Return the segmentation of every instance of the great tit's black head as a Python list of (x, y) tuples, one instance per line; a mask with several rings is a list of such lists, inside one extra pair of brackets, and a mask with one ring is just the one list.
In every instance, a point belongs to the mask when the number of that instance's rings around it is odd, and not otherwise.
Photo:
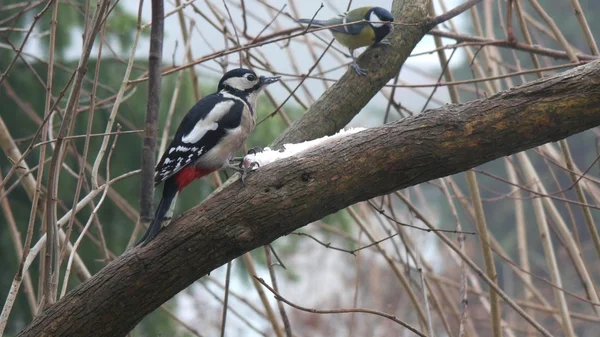
[(389, 34), (393, 27), (392, 23), (394, 19), (391, 13), (387, 10), (383, 8), (379, 7), (373, 7), (366, 13), (365, 20), (368, 20), (375, 33), (375, 43), (379, 43), (387, 34)]
[(278, 76), (273, 77), (257, 76), (252, 70), (243, 68), (236, 68), (225, 73), (219, 82), (218, 87), (218, 91), (224, 90), (232, 92), (238, 92), (253, 93), (259, 91), (268, 85), (279, 81), (280, 77)]
[(390, 12), (384, 8), (380, 7), (372, 7), (367, 13), (365, 19), (371, 22), (371, 23), (375, 28), (380, 27), (384, 25), (388, 22), (393, 22), (394, 18)]

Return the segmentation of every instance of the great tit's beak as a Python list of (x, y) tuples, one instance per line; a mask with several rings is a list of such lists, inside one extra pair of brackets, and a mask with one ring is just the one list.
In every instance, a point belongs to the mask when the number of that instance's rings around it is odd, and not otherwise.
[(279, 81), (281, 77), (282, 76), (277, 76), (269, 77), (261, 76), (260, 75), (259, 80), (261, 87), (264, 87)]

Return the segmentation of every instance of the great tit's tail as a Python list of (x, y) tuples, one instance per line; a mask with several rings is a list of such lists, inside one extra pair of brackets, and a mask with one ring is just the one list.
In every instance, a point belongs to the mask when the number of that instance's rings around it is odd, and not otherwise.
[(298, 19), (297, 22), (301, 24), (310, 24), (311, 26), (318, 27), (323, 27), (328, 25), (327, 21), (323, 20), (304, 19)]
[(167, 226), (172, 217), (178, 194), (178, 189), (176, 184), (170, 178), (165, 182), (162, 197), (156, 210), (154, 218), (143, 236), (136, 244), (144, 246), (156, 237), (163, 226)]

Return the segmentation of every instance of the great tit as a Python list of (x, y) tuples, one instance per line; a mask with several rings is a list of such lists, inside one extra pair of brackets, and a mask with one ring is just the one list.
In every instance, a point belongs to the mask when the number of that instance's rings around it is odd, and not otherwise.
[[(349, 25), (329, 28), (335, 39), (344, 46), (349, 49), (352, 60), (351, 67), (360, 75), (366, 75), (367, 71), (359, 66), (354, 55), (354, 50), (361, 47), (367, 47), (382, 42), (383, 38), (392, 30), (393, 15), (387, 10), (380, 7), (360, 7), (328, 20), (322, 20), (300, 19), (296, 22), (306, 24), (310, 24), (310, 26), (323, 27), (357, 22), (357, 23)], [(370, 22), (359, 22), (357, 21), (366, 20)]]

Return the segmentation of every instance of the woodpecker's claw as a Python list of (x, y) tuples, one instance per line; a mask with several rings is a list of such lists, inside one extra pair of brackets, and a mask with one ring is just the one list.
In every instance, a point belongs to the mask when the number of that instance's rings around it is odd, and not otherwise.
[(246, 187), (247, 186), (245, 180), (247, 176), (247, 172), (249, 171), (245, 170), (241, 172), (241, 181), (244, 187)]
[(248, 172), (253, 170), (255, 167), (259, 167), (261, 165), (257, 162), (252, 162), (248, 168), (244, 167), (243, 168), (240, 162), (240, 166), (232, 165), (228, 165), (228, 168), (232, 169), (233, 171), (238, 172), (241, 174), (241, 181), (245, 188), (246, 186), (245, 179), (246, 179)]
[[(256, 154), (260, 152), (263, 152), (263, 148), (259, 146), (256, 146), (248, 150), (247, 155)], [(229, 161), (230, 165), (232, 163), (238, 164), (236, 163), (241, 163), (243, 162), (245, 157), (232, 157)]]
[(230, 166), (231, 164), (235, 164), (239, 163), (241, 165), (242, 161), (243, 163), (244, 157), (232, 157), (229, 161)]
[(259, 146), (256, 146), (254, 147), (250, 149), (249, 149), (247, 154), (257, 154), (259, 152), (263, 152), (263, 148)]

